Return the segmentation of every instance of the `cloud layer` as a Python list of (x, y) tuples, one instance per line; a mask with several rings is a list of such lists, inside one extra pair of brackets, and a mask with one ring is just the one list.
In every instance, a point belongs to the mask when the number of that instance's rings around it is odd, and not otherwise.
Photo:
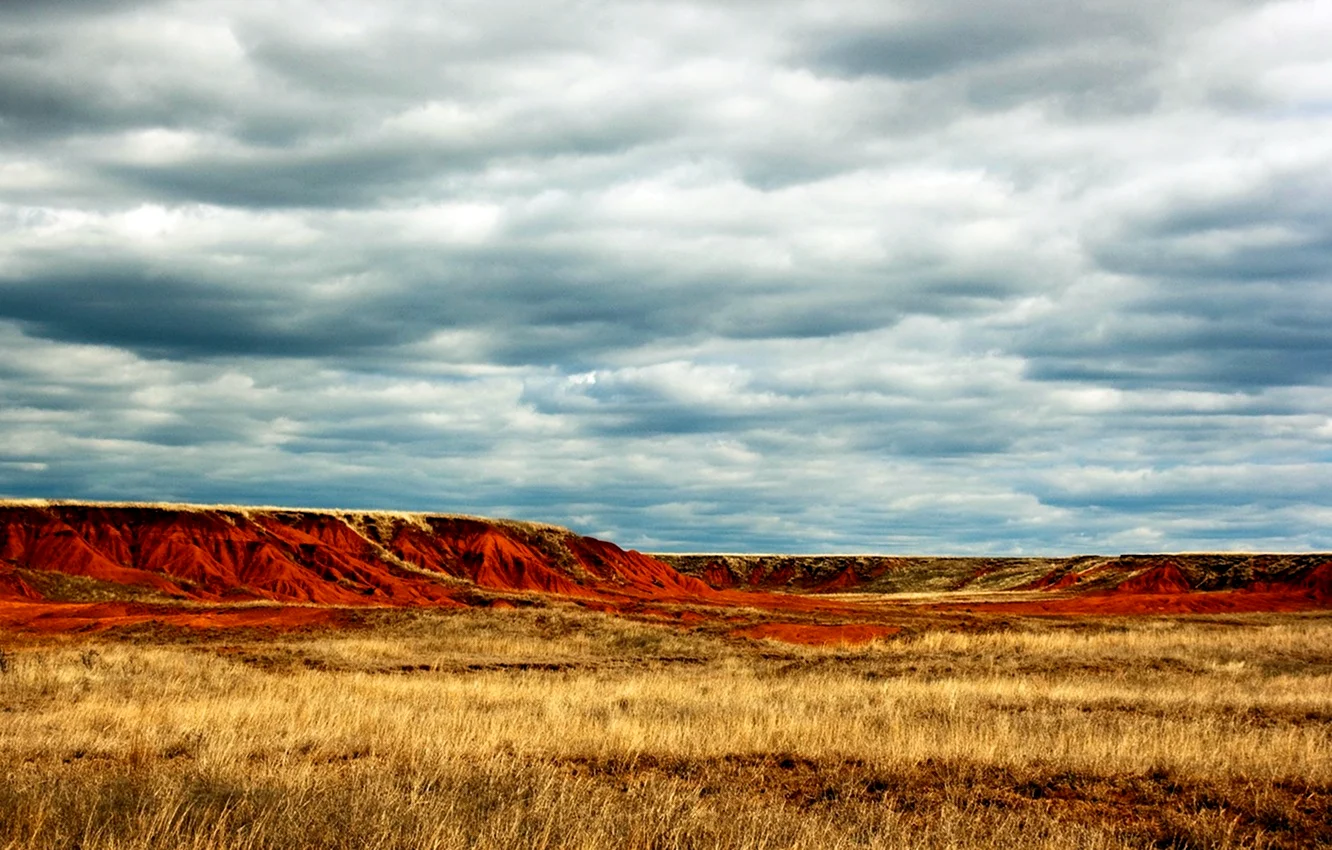
[(261, 502), (450, 510), (551, 520), (646, 549), (1001, 553), (1201, 549), (1332, 549), (1332, 183), (1332, 9), (1324, 2), (1186, 2), (1060, 9), (1029, 2), (636, 4), (136, 2), (2, 4), (0, 17), (0, 495)]

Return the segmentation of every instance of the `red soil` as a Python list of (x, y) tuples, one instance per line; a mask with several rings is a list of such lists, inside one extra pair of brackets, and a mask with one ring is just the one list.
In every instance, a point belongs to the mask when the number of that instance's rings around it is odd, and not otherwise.
[(723, 565), (713, 561), (706, 567), (701, 576), (702, 580), (711, 587), (719, 589), (727, 589), (735, 586), (735, 582), (729, 570)]
[[(1307, 595), (1287, 591), (1263, 592), (1235, 590), (1223, 591), (1152, 594), (1132, 594), (1126, 593), (1092, 594), (1029, 601), (966, 603), (967, 610), (1016, 615), (1065, 615), (1120, 616), (1282, 612), (1314, 610), (1326, 607), (1325, 603)], [(964, 606), (954, 603), (943, 603), (933, 606), (936, 610), (958, 610)]]
[(1083, 578), (1080, 574), (1074, 573), (1070, 573), (1047, 585), (1048, 588), (1056, 590), (1066, 589), (1074, 586), (1080, 582)]
[(830, 592), (853, 589), (860, 584), (860, 580), (852, 568), (848, 566), (831, 579), (816, 586), (814, 590), (822, 592)]
[[(769, 623), (739, 628), (734, 634), (804, 643), (854, 643), (897, 633), (898, 628), (875, 621), (893, 617), (895, 603), (861, 604), (812, 595), (736, 588), (724, 564), (714, 562), (707, 572), (722, 588), (681, 573), (653, 557), (560, 529), (455, 517), (274, 510), (69, 504), (35, 505), (0, 505), (0, 629), (89, 630), (153, 621), (204, 629), (251, 625), (288, 629), (338, 622), (338, 606), (512, 607), (516, 594), (556, 594), (594, 610), (670, 619), (683, 625), (726, 616), (698, 611), (745, 608), (836, 623)], [(1332, 560), (1297, 575), (1232, 591), (1196, 593), (1177, 563), (1159, 560), (1108, 591), (1076, 595), (1067, 591), (1098, 570), (1047, 576), (1031, 586), (1055, 591), (1048, 600), (965, 602), (966, 608), (999, 614), (1118, 615), (1303, 610), (1332, 604)], [(55, 573), (135, 587), (164, 599), (158, 603), (63, 601), (43, 598), (39, 589), (59, 587), (61, 597), (107, 587), (49, 580)], [(862, 582), (849, 566), (811, 590), (853, 589)], [(780, 569), (764, 579), (758, 567), (749, 579), (790, 581), (795, 574)], [(955, 611), (964, 604), (940, 602), (926, 608)], [(280, 605), (237, 605), (249, 602), (272, 602)]]
[(334, 607), (268, 606), (185, 607), (173, 605), (123, 602), (73, 603), (26, 603), (0, 600), (0, 628), (49, 633), (91, 632), (150, 623), (199, 629), (222, 629), (244, 627), (288, 631), (337, 623), (342, 617), (342, 610)]
[[(0, 506), (0, 626), (17, 627), (27, 622), (33, 629), (104, 627), (148, 620), (219, 627), (259, 618), (280, 628), (289, 617), (294, 627), (320, 621), (320, 616), (274, 608), (234, 609), (224, 603), (263, 601), (330, 606), (456, 606), (493, 603), (475, 591), (570, 596), (597, 610), (620, 611), (665, 604), (757, 607), (785, 611), (833, 610), (817, 601), (787, 594), (722, 592), (649, 556), (568, 532), (467, 518), (370, 516), (302, 511), (131, 507), (86, 505)], [(133, 603), (64, 603), (44, 599), (19, 572), (64, 574), (140, 588), (185, 603), (223, 604), (209, 612), (197, 608)]]
[(430, 572), (467, 580), (486, 589), (524, 592), (531, 591), (577, 596), (596, 596), (595, 591), (581, 586), (568, 574), (553, 567), (548, 558), (497, 526), (479, 520), (450, 518), (427, 518), (425, 529), (406, 522), (396, 528), (387, 548), (405, 562)]
[(1321, 602), (1332, 602), (1332, 561), (1321, 564), (1315, 568), (1298, 581), (1297, 587), (1305, 591), (1313, 598)]
[(599, 580), (602, 591), (612, 591), (632, 597), (673, 601), (708, 600), (716, 597), (718, 592), (699, 579), (684, 575), (662, 562), (633, 550), (626, 551), (611, 543), (588, 537), (569, 536), (565, 543), (576, 559)]
[(537, 551), (511, 528), (478, 520), (429, 517), (425, 528), (400, 520), (386, 544), (368, 538), (336, 514), (64, 506), (0, 509), (0, 596), (31, 598), (34, 594), (14, 573), (15, 567), (80, 576), (154, 590), (173, 598), (197, 601), (262, 600), (341, 605), (455, 605), (468, 584), (497, 591), (551, 593), (579, 597), (676, 595), (697, 596), (711, 592), (706, 585), (648, 557), (597, 541), (569, 535), (562, 543), (569, 555), (567, 564), (556, 564), (549, 553)]
[[(1087, 592), (1076, 595), (1057, 595), (1039, 600), (967, 602), (965, 608), (1001, 614), (1030, 615), (1122, 616), (1282, 612), (1324, 609), (1332, 599), (1332, 562), (1326, 563), (1303, 575), (1286, 581), (1253, 583), (1236, 589), (1205, 591), (1196, 591), (1176, 563), (1164, 561), (1123, 581), (1109, 590)], [(1075, 586), (1088, 576), (1070, 573), (1058, 579), (1048, 576), (1023, 588), (1055, 591)], [(963, 604), (946, 602), (931, 606), (939, 610), (959, 610)]]
[(1073, 587), (1085, 579), (1088, 575), (1074, 571), (1064, 572), (1060, 570), (1055, 570), (1031, 582), (1022, 585), (1014, 589), (1023, 591), (1034, 590), (1061, 590)]
[(28, 569), (63, 573), (156, 590), (169, 597), (196, 601), (259, 600), (329, 604), (446, 604), (452, 595), (439, 585), (383, 561), (370, 543), (332, 516), (294, 515), (292, 522), (234, 512), (80, 506), (48, 509), (11, 508), (0, 511), (0, 560)]
[[(985, 604), (984, 610), (1009, 614), (1103, 615), (1124, 616), (1144, 615), (1285, 612), (1322, 609), (1332, 602), (1332, 562), (1326, 562), (1303, 574), (1283, 581), (1254, 582), (1236, 589), (1208, 591), (1196, 591), (1176, 563), (1165, 561), (1127, 579), (1108, 591), (1030, 601), (996, 602)], [(1063, 580), (1052, 582), (1044, 588), (1054, 590), (1074, 584), (1065, 576)], [(956, 607), (945, 604), (941, 608)]]
[(1192, 590), (1192, 586), (1176, 564), (1168, 561), (1132, 577), (1117, 585), (1113, 592), (1118, 593), (1159, 594), (1185, 594)]
[(797, 623), (765, 623), (732, 630), (730, 635), (755, 639), (773, 639), (789, 643), (812, 645), (847, 644), (862, 644), (875, 639), (900, 633), (901, 629), (897, 627), (877, 624), (855, 623), (830, 625)]
[(1303, 594), (1320, 603), (1332, 603), (1332, 561), (1320, 564), (1301, 576), (1282, 582), (1265, 582), (1255, 583), (1251, 589), (1260, 592), (1279, 592)]

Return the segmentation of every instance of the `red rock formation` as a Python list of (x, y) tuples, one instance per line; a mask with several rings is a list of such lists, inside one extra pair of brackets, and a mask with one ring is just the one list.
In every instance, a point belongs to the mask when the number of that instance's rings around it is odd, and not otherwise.
[[(552, 552), (533, 546), (536, 527), (465, 518), (273, 510), (175, 507), (162, 508), (58, 504), (0, 506), (0, 596), (30, 598), (36, 594), (14, 574), (15, 568), (69, 574), (153, 590), (170, 597), (197, 601), (258, 600), (344, 605), (431, 605), (455, 601), (468, 584), (495, 591), (538, 592), (592, 598), (608, 595), (687, 595), (710, 592), (706, 585), (644, 555), (562, 531), (546, 531), (554, 541)], [(358, 520), (375, 520), (374, 529), (359, 530)]]
[(852, 568), (848, 566), (831, 579), (821, 584), (815, 586), (815, 590), (823, 592), (830, 592), (852, 590), (860, 584), (860, 579)]
[(735, 587), (736, 583), (730, 571), (721, 563), (714, 561), (707, 566), (699, 577), (710, 586), (717, 589), (727, 589)]
[(1310, 597), (1323, 603), (1332, 602), (1332, 560), (1321, 564), (1311, 570), (1297, 581), (1296, 587), (1307, 592)]
[[(243, 626), (295, 628), (340, 622), (342, 606), (505, 606), (519, 594), (557, 594), (599, 611), (670, 613), (671, 606), (757, 609), (782, 619), (798, 615), (799, 623), (758, 623), (745, 636), (820, 643), (865, 640), (894, 633), (896, 627), (877, 621), (893, 612), (891, 600), (867, 604), (786, 591), (855, 589), (902, 560), (880, 559), (866, 571), (842, 559), (831, 569), (800, 573), (795, 560), (763, 558), (740, 574), (715, 557), (701, 578), (683, 574), (657, 558), (550, 526), (449, 516), (241, 508), (0, 502), (0, 627), (79, 630), (153, 622), (205, 628)], [(931, 609), (1042, 615), (1120, 615), (1302, 610), (1332, 605), (1332, 563), (1323, 556), (1133, 556), (1123, 556), (1077, 572), (1072, 564), (1033, 578), (1025, 588), (1059, 591), (1041, 599), (988, 598), (960, 603), (918, 603)], [(953, 566), (927, 561), (926, 579)], [(258, 606), (217, 604), (252, 601), (279, 604)], [(107, 583), (137, 588), (119, 595)], [(1187, 576), (1194, 575), (1206, 592), (1193, 589)]]
[(15, 568), (75, 575), (151, 590), (172, 598), (207, 602), (255, 600), (342, 605), (427, 605), (456, 603), (472, 587), (495, 591), (549, 593), (592, 600), (708, 600), (717, 594), (707, 584), (649, 556), (553, 527), (461, 517), (233, 508), (118, 506), (78, 504), (0, 505), (0, 570), (0, 596), (32, 598), (36, 594), (14, 574)]
[(570, 572), (560, 568), (549, 555), (536, 550), (502, 527), (486, 521), (466, 518), (428, 517), (419, 525), (404, 523), (396, 528), (387, 546), (391, 553), (407, 563), (427, 571), (468, 581), (486, 589), (545, 592), (576, 596), (596, 596), (595, 589), (583, 587)]
[(1187, 593), (1193, 588), (1176, 563), (1166, 561), (1122, 582), (1115, 587), (1114, 592), (1120, 593), (1159, 594)]
[(1063, 567), (1051, 571), (1030, 582), (1020, 585), (1013, 589), (1022, 591), (1037, 590), (1062, 590), (1076, 586), (1083, 577), (1075, 571), (1066, 571)]
[(1300, 595), (1321, 603), (1332, 603), (1332, 560), (1317, 565), (1300, 574), (1283, 580), (1258, 582), (1247, 589), (1259, 593), (1287, 593)]
[(15, 599), (35, 600), (41, 597), (19, 577), (13, 567), (0, 566), (0, 599), (10, 598)]
[(604, 590), (613, 590), (631, 596), (650, 598), (682, 598), (705, 599), (716, 597), (715, 591), (704, 582), (691, 576), (685, 576), (663, 562), (633, 550), (626, 551), (612, 543), (588, 537), (572, 536), (566, 540), (567, 547), (580, 564), (600, 581)]

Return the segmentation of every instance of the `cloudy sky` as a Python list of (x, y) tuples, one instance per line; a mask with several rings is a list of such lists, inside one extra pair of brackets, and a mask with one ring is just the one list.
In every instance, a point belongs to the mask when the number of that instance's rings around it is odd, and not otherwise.
[(1036, 553), (1332, 547), (1332, 2), (920, 0), (624, 3), (7, 0), (0, 4), (0, 495), (446, 510), (547, 520), (649, 551)]

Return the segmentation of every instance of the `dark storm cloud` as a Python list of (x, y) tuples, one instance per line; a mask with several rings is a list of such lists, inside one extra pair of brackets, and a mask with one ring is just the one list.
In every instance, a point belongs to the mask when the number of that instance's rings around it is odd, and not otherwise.
[(1332, 339), (1326, 332), (1332, 317), (1332, 227), (1322, 212), (1332, 193), (1323, 169), (1267, 175), (1239, 188), (1187, 187), (1182, 197), (1167, 199), (1124, 219), (1113, 233), (1099, 235), (1091, 242), (1092, 256), (1103, 269), (1137, 282), (1136, 291), (1113, 299), (1113, 309), (1089, 323), (1072, 314), (1021, 348), (1032, 360), (1029, 374), (1036, 378), (1103, 382), (1124, 386), (1186, 386), (1255, 391), (1266, 386), (1322, 384), (1332, 379)]
[(1200, 291), (1159, 292), (1121, 304), (1115, 314), (1092, 329), (1088, 325), (1046, 328), (1044, 338), (1023, 345), (1030, 362), (1028, 374), (1036, 379), (1088, 381), (1126, 387), (1168, 386), (1256, 391), (1269, 386), (1323, 384), (1332, 383), (1332, 343), (1326, 331), (1332, 310), (1325, 298), (1310, 298), (1308, 286), (1238, 285), (1212, 283)]
[(1323, 282), (1332, 263), (1332, 225), (1326, 215), (1326, 201), (1332, 194), (1332, 181), (1322, 167), (1288, 167), (1257, 175), (1248, 175), (1239, 186), (1185, 185), (1177, 197), (1158, 202), (1122, 221), (1120, 227), (1093, 246), (1096, 259), (1104, 267), (1115, 272), (1154, 277), (1161, 280)]
[[(254, 349), (259, 341), (267, 339), (271, 348), (276, 336), (258, 326), (254, 318), (267, 312), (261, 303), (243, 311), (239, 302), (231, 291), (198, 286), (192, 281), (148, 276), (136, 270), (105, 268), (83, 274), (0, 282), (0, 316), (18, 321), (34, 332), (50, 339), (118, 345), (150, 354), (190, 355), (193, 351), (206, 355), (238, 353)], [(298, 349), (302, 343), (291, 338), (284, 343)]]
[[(250, 147), (222, 155), (205, 155), (172, 164), (104, 163), (98, 168), (104, 176), (145, 197), (172, 202), (198, 202), (246, 208), (293, 207), (354, 208), (375, 206), (392, 199), (414, 199), (435, 194), (450, 195), (449, 178), (482, 169), (494, 163), (523, 157), (601, 156), (626, 150), (650, 139), (655, 127), (608, 119), (584, 123), (531, 115), (512, 122), (501, 139), (438, 140), (395, 137), (297, 139), (292, 147)], [(237, 134), (248, 143), (259, 137), (292, 135), (274, 130), (266, 115), (247, 119)]]
[(27, 276), (0, 281), (0, 317), (18, 321), (31, 332), (62, 341), (109, 344), (153, 357), (191, 359), (238, 355), (347, 358), (371, 352), (395, 350), (442, 330), (470, 327), (487, 331), (483, 354), (505, 362), (551, 363), (604, 349), (628, 346), (643, 338), (690, 332), (691, 323), (711, 302), (703, 292), (690, 304), (679, 303), (678, 292), (614, 288), (611, 274), (590, 275), (566, 256), (516, 250), (497, 254), (458, 252), (387, 282), (377, 279), (327, 295), (320, 289), (342, 272), (337, 263), (311, 270), (282, 264), (265, 269), (262, 255), (251, 259), (244, 279), (229, 277), (226, 268), (162, 269), (145, 258), (108, 259), (28, 257), (27, 265), (55, 266)]
[(1332, 319), (1332, 149), (1326, 67), (1332, 20), (1318, 4), (1193, 2), (1052, 7), (1036, 3), (742, 4), (315, 4), (191, 3), (0, 3), (0, 493), (419, 507), (548, 518), (641, 547), (975, 552), (1327, 547), (1332, 508), (1322, 488), (1332, 447), (1329, 323)]
[[(977, 281), (922, 267), (917, 280), (896, 280), (902, 272), (884, 268), (882, 281), (868, 269), (826, 294), (812, 275), (788, 276), (743, 271), (734, 277), (682, 270), (664, 279), (650, 260), (599, 258), (584, 250), (532, 249), (518, 244), (446, 250), (421, 247), (405, 258), (390, 250), (331, 255), (313, 263), (255, 242), (234, 246), (230, 263), (167, 263), (150, 256), (37, 251), (20, 254), (21, 265), (36, 269), (32, 274), (0, 279), (0, 315), (52, 339), (114, 345), (149, 356), (191, 359), (237, 355), (354, 357), (417, 343), (440, 331), (471, 329), (485, 332), (481, 354), (504, 364), (565, 364), (577, 370), (606, 352), (637, 347), (645, 341), (686, 340), (704, 335), (743, 339), (828, 337), (891, 326), (906, 314), (973, 315), (1023, 289), (1016, 281)], [(325, 293), (331, 282), (366, 268), (391, 270)]]
[(505, 362), (548, 362), (599, 349), (629, 345), (644, 332), (664, 333), (655, 323), (669, 324), (669, 313), (653, 311), (650, 297), (637, 301), (629, 294), (610, 302), (535, 269), (482, 284), (461, 270), (411, 287), (384, 292), (366, 291), (325, 302), (307, 286), (252, 286), (244, 292), (204, 276), (182, 277), (141, 268), (105, 266), (84, 271), (0, 282), (0, 317), (16, 320), (31, 332), (56, 340), (114, 345), (149, 356), (188, 359), (241, 355), (345, 358), (419, 342), (435, 331), (463, 327), (490, 330), (484, 353)]
[[(108, 134), (135, 128), (207, 126), (225, 117), (229, 106), (223, 88), (215, 81), (208, 85), (171, 73), (172, 52), (136, 56), (137, 45), (97, 31), (98, 21), (115, 20), (115, 12), (142, 11), (105, 4), (103, 16), (87, 19), (66, 8), (18, 15), (0, 35), (0, 144), (57, 143), (69, 136)], [(88, 30), (73, 40), (59, 30), (63, 24)]]
[(107, 165), (103, 173), (146, 197), (174, 202), (199, 202), (247, 208), (296, 207), (325, 207), (334, 208), (372, 204), (386, 194), (397, 194), (410, 185), (412, 194), (419, 189), (418, 181), (436, 179), (451, 170), (461, 170), (481, 164), (475, 156), (415, 150), (356, 149), (348, 150), (325, 150), (305, 155), (287, 152), (215, 158), (168, 166)]
[(825, 72), (853, 77), (882, 76), (910, 82), (985, 69), (967, 79), (973, 102), (992, 106), (1013, 105), (1042, 92), (1085, 92), (1119, 87), (1126, 78), (1142, 78), (1164, 59), (1153, 49), (1168, 34), (1172, 18), (1184, 17), (1185, 3), (1172, 13), (1137, 4), (1051, 6), (1021, 2), (1003, 2), (980, 5), (961, 2), (895, 4), (884, 6), (876, 19), (826, 27), (807, 38), (804, 55), (813, 66)]
[(878, 74), (911, 80), (924, 78), (1011, 55), (1040, 41), (1039, 35), (1021, 22), (1011, 19), (997, 21), (975, 20), (957, 21), (935, 20), (909, 22), (877, 31), (848, 33), (835, 36), (819, 48), (814, 58), (817, 64), (837, 72), (851, 75)]
[(132, 9), (140, 9), (157, 5), (166, 0), (6, 0), (0, 7), (0, 19), (24, 21), (81, 18), (88, 16)]

